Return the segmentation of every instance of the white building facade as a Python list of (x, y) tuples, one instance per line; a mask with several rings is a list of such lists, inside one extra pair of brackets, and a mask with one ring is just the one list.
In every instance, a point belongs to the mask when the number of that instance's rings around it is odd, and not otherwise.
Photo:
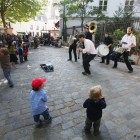
[(11, 23), (11, 27), (13, 28), (13, 33), (17, 34), (18, 33), (24, 33), (28, 34), (30, 32), (33, 36), (37, 35), (41, 35), (43, 31), (44, 32), (49, 32), (49, 30), (56, 30), (55, 25), (55, 23), (59, 21), (59, 11), (58, 6), (54, 6), (54, 2), (55, 3), (58, 1), (56, 0), (48, 0), (48, 8), (46, 10), (42, 10), (40, 15), (39, 15), (33, 19), (32, 19), (27, 22), (23, 22)]
[[(117, 11), (119, 7), (120, 6), (121, 6), (125, 8), (128, 6), (128, 7), (132, 7), (134, 12), (134, 17), (140, 17), (140, 0), (94, 0), (94, 2), (88, 4), (91, 5), (96, 6), (100, 8), (106, 16), (111, 17), (113, 17), (116, 10)], [(67, 23), (67, 27), (78, 26), (82, 25), (81, 24), (81, 22), (80, 18), (75, 19), (69, 18), (68, 17)], [(92, 18), (86, 18), (85, 21), (89, 21), (90, 19), (94, 19)], [(62, 27), (62, 23), (61, 21), (61, 25)], [(63, 20), (62, 18), (61, 20)]]

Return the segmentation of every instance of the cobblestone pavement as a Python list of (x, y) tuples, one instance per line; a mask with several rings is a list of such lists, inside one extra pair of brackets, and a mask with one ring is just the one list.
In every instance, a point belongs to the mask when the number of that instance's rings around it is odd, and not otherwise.
[[(129, 74), (126, 67), (124, 63), (119, 63), (118, 69), (112, 69), (112, 62), (110, 65), (100, 64), (100, 58), (96, 57), (91, 63), (91, 76), (83, 76), (81, 73), (83, 70), (81, 59), (76, 62), (68, 62), (68, 48), (40, 47), (37, 49), (31, 49), (29, 52), (29, 61), (23, 64), (18, 64), (16, 70), (12, 70), (12, 79), (14, 80), (15, 86), (13, 89), (9, 88), (4, 78), (1, 69), (0, 72), (0, 140), (95, 140), (140, 140), (140, 66), (134, 66), (134, 73)], [(100, 136), (95, 137), (92, 133), (87, 135), (83, 131), (84, 124), (85, 118), (85, 110), (82, 106), (83, 103), (88, 96), (87, 92), (90, 87), (98, 84), (102, 84), (104, 95), (105, 95), (107, 104), (107, 108), (103, 112), (103, 116), (100, 128), (101, 132)], [(36, 77), (46, 77), (47, 79), (46, 87), (45, 88), (48, 92), (49, 97), (48, 104), (50, 111), (50, 113), (53, 119), (51, 123), (47, 125), (43, 124), (42, 128), (34, 128), (32, 116), (30, 112), (29, 95), (31, 88), (31, 80)], [(45, 73), (39, 66), (42, 63), (48, 63), (51, 62), (54, 66), (54, 72)]]

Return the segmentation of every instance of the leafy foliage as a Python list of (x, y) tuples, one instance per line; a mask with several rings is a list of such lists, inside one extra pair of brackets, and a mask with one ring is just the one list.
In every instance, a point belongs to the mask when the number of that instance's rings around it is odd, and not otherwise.
[(41, 9), (42, 3), (46, 2), (44, 0), (38, 1), (40, 0), (0, 0), (1, 17), (2, 19), (3, 25), (6, 26), (6, 22), (14, 22), (18, 21), (18, 22), (30, 20), (28, 19), (35, 17), (37, 14)]

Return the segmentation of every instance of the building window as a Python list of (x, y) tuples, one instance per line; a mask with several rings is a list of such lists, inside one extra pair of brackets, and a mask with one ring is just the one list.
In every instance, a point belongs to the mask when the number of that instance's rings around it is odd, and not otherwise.
[(126, 0), (125, 3), (125, 10), (126, 10), (129, 11), (127, 10), (131, 11), (133, 10), (133, 8), (134, 0)]
[(107, 0), (100, 0), (99, 3), (99, 9), (103, 11), (107, 11)]
[(33, 25), (31, 25), (30, 28), (30, 30), (33, 30)]

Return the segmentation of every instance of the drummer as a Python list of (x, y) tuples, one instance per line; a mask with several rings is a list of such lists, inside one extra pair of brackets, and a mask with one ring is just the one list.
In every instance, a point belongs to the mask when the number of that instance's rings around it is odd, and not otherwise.
[(94, 58), (96, 55), (96, 50), (94, 44), (91, 40), (85, 38), (85, 35), (81, 33), (81, 34), (78, 35), (79, 40), (82, 44), (83, 42), (85, 47), (84, 49), (80, 48), (78, 49), (84, 54), (83, 61), (83, 66), (85, 71), (81, 73), (84, 75), (90, 75), (91, 73), (89, 69), (89, 62), (94, 59)]
[(106, 64), (107, 66), (110, 62), (110, 55), (112, 51), (112, 46), (113, 42), (111, 36), (110, 38), (109, 33), (106, 32), (104, 37), (104, 41), (103, 41), (106, 46), (107, 44), (108, 49), (109, 47), (109, 52), (107, 56), (105, 56), (101, 57), (101, 62), (99, 63), (104, 63), (106, 58)]

